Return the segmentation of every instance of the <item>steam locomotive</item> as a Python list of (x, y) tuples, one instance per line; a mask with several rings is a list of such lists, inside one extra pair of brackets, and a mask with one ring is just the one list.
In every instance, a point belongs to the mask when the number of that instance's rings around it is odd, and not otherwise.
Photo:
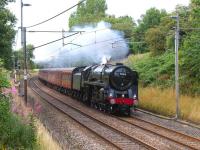
[(93, 65), (85, 67), (66, 68), (48, 69), (43, 69), (39, 71), (39, 79), (44, 83), (54, 88), (60, 92), (70, 96), (76, 97), (78, 99), (98, 109), (112, 113), (118, 113), (123, 114), (130, 115), (130, 109), (131, 107), (135, 108), (138, 103), (138, 76), (137, 72), (130, 69), (122, 64), (118, 64), (114, 65), (110, 64), (98, 65)]

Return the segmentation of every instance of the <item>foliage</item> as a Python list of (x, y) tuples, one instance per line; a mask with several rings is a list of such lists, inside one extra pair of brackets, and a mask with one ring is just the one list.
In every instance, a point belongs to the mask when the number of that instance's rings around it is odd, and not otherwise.
[(3, 147), (7, 149), (33, 149), (36, 145), (36, 140), (35, 129), (32, 123), (31, 123), (28, 125), (23, 124), (18, 117), (13, 115), (10, 111), (10, 103), (8, 98), (0, 96), (0, 139), (0, 145), (1, 149)]
[(103, 20), (112, 24), (112, 29), (119, 30), (119, 31), (123, 31), (125, 35), (125, 38), (130, 38), (132, 36), (133, 30), (133, 29), (136, 25), (133, 19), (131, 18), (133, 17), (128, 16), (124, 16), (117, 18), (114, 16), (109, 16), (107, 17)]
[(15, 34), (14, 25), (16, 21), (16, 19), (14, 15), (7, 9), (5, 8), (9, 1), (10, 2), (13, 0), (0, 0), (0, 55), (1, 53), (0, 57), (3, 61), (4, 62), (4, 66), (6, 69), (10, 69), (12, 65), (12, 57), (11, 59), (12, 53), (12, 45), (14, 38)]
[(161, 11), (155, 8), (149, 8), (151, 9), (147, 10), (145, 15), (142, 15), (141, 20), (139, 20), (139, 29), (143, 31), (145, 31), (150, 28), (154, 27), (160, 24), (161, 18), (166, 16), (167, 14), (165, 10), (161, 10)]
[[(31, 60), (35, 58), (35, 57), (33, 53), (34, 49), (34, 46), (30, 44), (26, 46), (27, 52), (26, 54), (27, 58), (27, 63), (28, 69), (34, 69), (36, 65), (35, 65), (33, 60)], [(17, 51), (12, 52), (14, 53), (15, 60), (15, 64), (19, 63), (17, 64), (22, 68), (24, 68), (24, 53), (23, 49), (20, 49)]]
[(153, 55), (157, 55), (163, 53), (165, 50), (165, 44), (166, 42), (165, 35), (161, 30), (160, 28), (151, 28), (148, 30), (147, 31), (145, 35), (145, 40), (148, 45), (149, 51), (152, 52)]
[(169, 87), (173, 85), (174, 81), (174, 52), (170, 51), (166, 51), (165, 53), (159, 56), (155, 56), (147, 55), (141, 59), (136, 61), (129, 64), (128, 65), (132, 68), (136, 69), (137, 70), (139, 74), (140, 80), (141, 85), (145, 87), (146, 86), (154, 85), (154, 86)]
[[(195, 30), (200, 28), (200, 0), (191, 0), (190, 6), (177, 5), (175, 11), (171, 13), (168, 13), (164, 10), (159, 10), (155, 8), (151, 8), (147, 10), (145, 14), (141, 16), (136, 25), (132, 18), (128, 16), (124, 16), (120, 17), (110, 16), (105, 13), (107, 7), (105, 1), (106, 0), (87, 0), (86, 3), (81, 4), (77, 9), (71, 16), (69, 26), (72, 27), (73, 25), (82, 24), (90, 22), (96, 22), (102, 20), (111, 23), (113, 29), (119, 30), (125, 32), (125, 38), (129, 38), (129, 48), (133, 54), (150, 52), (152, 54), (137, 61), (131, 62), (130, 66), (134, 66), (138, 70), (140, 74), (140, 79), (143, 86), (152, 85), (158, 85), (162, 87), (170, 87), (174, 86), (174, 43), (174, 36), (176, 24), (176, 20), (170, 17), (179, 14), (180, 27), (179, 52), (180, 59), (179, 63), (180, 71), (180, 85), (182, 93), (188, 94), (200, 94), (200, 71), (199, 67), (200, 63), (200, 45), (199, 41), (200, 37), (200, 30)], [(100, 9), (95, 9), (97, 5), (99, 5)]]
[(33, 60), (35, 57), (33, 53), (34, 49), (34, 46), (29, 44), (28, 46), (27, 44), (27, 60), (28, 68), (30, 69), (34, 69), (36, 66)]
[(133, 51), (134, 53), (138, 52), (142, 53), (148, 51), (148, 48), (147, 43), (144, 43), (145, 39), (145, 33), (151, 28), (153, 28), (159, 25), (163, 17), (165, 17), (167, 14), (165, 10), (159, 10), (155, 8), (149, 8), (151, 9), (147, 10), (145, 14), (141, 16), (141, 18), (142, 19), (138, 20), (138, 26), (134, 29), (133, 34), (132, 40), (133, 46)]
[(10, 83), (7, 78), (7, 73), (6, 73), (2, 71), (0, 71), (0, 90), (2, 88), (6, 88), (10, 87)]
[[(150, 18), (155, 15), (157, 11), (153, 9), (147, 12), (140, 21), (138, 26), (135, 28), (134, 32), (137, 35), (133, 37), (133, 43), (139, 41), (139, 44), (136, 43), (133, 48), (135, 52), (139, 51), (140, 52), (145, 49), (149, 49), (154, 55), (152, 55), (143, 59), (136, 61), (132, 64), (140, 73), (140, 79), (143, 86), (152, 85), (158, 85), (162, 87), (174, 86), (174, 53), (171, 51), (174, 50), (174, 30), (172, 30), (176, 25), (176, 20), (174, 20), (169, 16), (173, 16), (179, 13), (180, 27), (179, 52), (180, 82), (180, 91), (185, 94), (200, 95), (200, 71), (199, 67), (200, 63), (200, 45), (199, 41), (200, 37), (200, 30), (198, 30), (200, 27), (200, 0), (191, 0), (191, 4), (188, 6), (177, 5), (176, 10), (170, 14), (161, 15), (160, 20), (153, 18), (152, 23)], [(140, 42), (145, 40), (145, 43), (140, 43)], [(168, 51), (163, 54), (161, 54), (165, 51)], [(159, 54), (159, 56), (154, 54)]]
[[(108, 22), (112, 25), (112, 29), (122, 31), (124, 34), (124, 38), (129, 39), (133, 36), (133, 29), (135, 28), (136, 24), (133, 19), (132, 17), (128, 16), (124, 16), (117, 18), (114, 16), (108, 16), (103, 20), (107, 22)], [(133, 52), (133, 44), (131, 43), (129, 43), (129, 48), (130, 52)]]
[(98, 22), (102, 20), (106, 15), (105, 12), (107, 8), (106, 1), (104, 0), (88, 0), (85, 2), (80, 4), (77, 8), (76, 12), (75, 12), (70, 15), (69, 22), (69, 27), (71, 28), (73, 26), (82, 24)]
[[(199, 87), (200, 81), (200, 71), (199, 67), (200, 63), (200, 45), (199, 41), (200, 37), (200, 30), (191, 30), (184, 39), (183, 42), (183, 47), (182, 45), (183, 53), (181, 63), (181, 74), (183, 74), (181, 82), (181, 86), (184, 87), (184, 91), (186, 94), (189, 90), (192, 94), (200, 94), (200, 85)], [(192, 0), (191, 3), (191, 12), (189, 16), (190, 29), (191, 28), (199, 28), (200, 26), (199, 21), (200, 23), (200, 0)]]
[[(0, 93), (0, 138), (0, 150), (1, 148), (6, 149), (33, 149), (36, 143), (36, 140), (35, 129), (33, 125), (33, 121), (31, 121), (29, 125), (26, 125), (22, 123), (20, 119), (16, 116), (13, 115), (10, 111), (11, 107), (10, 106), (10, 97), (4, 96), (4, 95)], [(7, 77), (6, 77), (8, 73), (2, 68), (0, 68), (0, 92), (2, 87), (10, 87), (10, 82), (9, 82)]]
[(0, 9), (3, 9), (8, 3), (9, 2), (14, 2), (14, 0), (0, 0)]
[[(113, 15), (111, 16), (106, 14), (105, 12), (107, 8), (106, 1), (104, 0), (87, 0), (86, 3), (84, 3), (80, 4), (75, 12), (71, 14), (71, 15), (69, 19), (69, 27), (72, 28), (72, 26), (79, 25), (83, 25), (88, 23), (92, 23), (94, 24), (102, 20), (111, 24), (112, 25), (111, 27), (112, 29), (121, 31), (124, 33), (124, 37), (127, 38), (131, 38), (133, 33), (133, 30), (136, 25), (136, 24), (132, 18), (133, 17), (128, 16), (116, 17)], [(130, 50), (132, 51), (133, 44), (129, 44)]]

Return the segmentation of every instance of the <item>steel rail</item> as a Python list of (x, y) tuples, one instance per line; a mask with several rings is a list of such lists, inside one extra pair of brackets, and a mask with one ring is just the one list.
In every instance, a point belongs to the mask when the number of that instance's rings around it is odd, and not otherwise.
[[(122, 149), (114, 143), (110, 141), (96, 132), (91, 129), (82, 123), (78, 121), (78, 120), (73, 117), (69, 115), (63, 110), (61, 109), (57, 106), (53, 104), (47, 100), (43, 97), (41, 95), (37, 90), (30, 86), (33, 91), (41, 98), (47, 102), (49, 104), (55, 108), (59, 111), (60, 111), (64, 114), (68, 116), (70, 118), (76, 122), (77, 122), (87, 129), (94, 134), (107, 142), (109, 142), (107, 143), (113, 146), (113, 147), (117, 149)], [(50, 95), (51, 94), (45, 93), (46, 94)], [(30, 82), (32, 81), (31, 79)], [(33, 83), (35, 84), (34, 81)]]
[[(134, 142), (139, 144), (149, 149), (159, 149), (157, 148), (154, 146), (153, 146), (146, 142), (142, 141), (139, 139), (135, 137), (130, 136), (123, 132), (114, 128), (115, 127), (110, 126), (104, 122), (100, 120), (99, 120), (96, 118), (80, 110), (80, 109), (70, 105), (64, 102), (58, 98), (54, 96), (50, 95), (52, 94), (47, 93), (40, 88), (39, 85), (37, 85), (38, 84), (34, 82), (34, 84), (38, 86), (37, 87), (43, 92), (51, 97), (52, 97), (58, 101), (77, 111), (87, 117), (102, 125), (107, 127), (108, 128), (109, 128), (115, 132), (119, 133), (123, 136)], [(118, 147), (120, 146), (117, 146), (117, 145), (113, 143), (116, 146), (114, 147)], [(107, 141), (112, 142), (110, 141), (106, 139), (106, 142)], [(61, 110), (63, 113), (67, 113), (65, 112), (64, 112)], [(77, 121), (76, 118), (75, 121)], [(102, 137), (103, 138), (105, 139), (106, 138)], [(59, 107), (58, 109), (60, 110)], [(53, 105), (52, 103), (51, 105)], [(90, 128), (89, 130), (91, 130)], [(96, 134), (98, 134), (97, 132)], [(118, 148), (120, 149), (122, 148)]]
[[(197, 149), (197, 146), (194, 146), (196, 141), (196, 143), (200, 143), (200, 139), (193, 137), (190, 136), (183, 133), (181, 133), (177, 131), (164, 127), (154, 123), (152, 123), (148, 121), (142, 119), (136, 118), (131, 118), (139, 121), (140, 121), (140, 125), (141, 123), (141, 121), (145, 123), (160, 129), (164, 131), (162, 132), (169, 132), (166, 134), (171, 134), (170, 137), (167, 136), (162, 133), (154, 131), (153, 131), (147, 127), (145, 127), (132, 123), (131, 122), (121, 118), (117, 117), (120, 120), (124, 122), (128, 123), (141, 129), (163, 138), (173, 142), (181, 146), (183, 146), (192, 149), (197, 150), (200, 148), (198, 147)], [(181, 139), (184, 139), (185, 142), (188, 139), (189, 139), (188, 143), (184, 143), (183, 141), (181, 141), (175, 137), (176, 136), (180, 136)], [(79, 109), (75, 107), (71, 106), (70, 107), (77, 110), (81, 113), (86, 113), (84, 112), (83, 112)], [(86, 115), (89, 117), (96, 120), (97, 119), (87, 114)], [(102, 124), (106, 124), (102, 121), (101, 122)], [(121, 132), (124, 134), (126, 134), (127, 133)], [(138, 141), (136, 142), (140, 142), (139, 138)], [(67, 104), (63, 102), (66, 106)], [(142, 144), (143, 143), (144, 145), (144, 142), (140, 143)], [(131, 137), (133, 136), (128, 135)], [(108, 126), (110, 127), (111, 126), (107, 125)], [(114, 117), (116, 117), (115, 115)], [(175, 136), (173, 136), (174, 134)], [(155, 148), (154, 146), (153, 148)]]
[[(127, 119), (128, 121), (127, 117), (126, 119), (118, 117), (116, 118), (118, 119), (132, 125), (137, 127), (141, 129), (154, 134), (160, 136), (176, 143), (185, 147), (187, 147), (191, 149), (198, 150), (200, 149), (198, 146), (198, 148), (192, 145), (196, 144), (194, 143), (197, 142), (195, 143), (200, 143), (200, 139), (195, 138), (185, 134), (179, 132), (171, 129), (169, 129), (160, 125), (141, 119), (137, 118), (131, 118), (132, 119), (133, 119), (132, 121), (137, 120), (137, 122), (141, 122), (137, 124), (136, 124), (136, 123), (131, 123), (130, 117), (128, 122)], [(167, 133), (172, 135), (169, 137), (165, 135), (164, 135), (160, 132), (153, 131), (147, 127), (146, 127), (139, 125), (138, 124), (141, 124), (144, 123), (148, 125), (153, 126), (156, 128), (159, 128), (165, 132), (169, 132)], [(180, 141), (173, 136), (175, 133), (176, 135), (181, 137), (181, 139), (184, 138), (184, 140), (189, 139), (190, 139), (190, 142), (187, 142), (191, 144), (190, 145)]]

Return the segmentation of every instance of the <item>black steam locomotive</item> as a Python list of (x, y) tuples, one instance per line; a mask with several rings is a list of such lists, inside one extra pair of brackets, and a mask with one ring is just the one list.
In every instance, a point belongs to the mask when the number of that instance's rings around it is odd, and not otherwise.
[(138, 75), (136, 71), (132, 71), (131, 69), (127, 67), (122, 64), (110, 65), (112, 64), (105, 64), (103, 65), (94, 65), (86, 67), (67, 68), (59, 69), (43, 69), (39, 71), (39, 79), (51, 86), (56, 87), (59, 91), (68, 95), (76, 97), (82, 101), (98, 109), (112, 113), (120, 113), (130, 115), (130, 107), (136, 107), (138, 103)]

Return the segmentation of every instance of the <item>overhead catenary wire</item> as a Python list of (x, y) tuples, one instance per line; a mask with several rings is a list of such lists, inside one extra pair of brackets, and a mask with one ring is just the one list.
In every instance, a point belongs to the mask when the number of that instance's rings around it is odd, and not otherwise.
[[(83, 45), (80, 47), (72, 49), (73, 50), (78, 49), (82, 47), (85, 47), (98, 44), (100, 43), (104, 43), (112, 41), (118, 39), (122, 39), (122, 37), (117, 37), (119, 38), (113, 38), (105, 40), (100, 41), (96, 41), (93, 43), (91, 43)], [(112, 44), (111, 42), (110, 44)]]
[[(36, 45), (33, 49), (39, 48), (45, 46), (49, 44), (51, 44), (58, 41), (66, 38), (83, 32), (86, 34), (99, 31), (110, 29), (111, 28), (102, 28), (104, 29), (100, 29), (93, 31), (85, 32), (87, 31), (74, 31), (75, 33), (68, 36), (63, 37), (55, 40), (53, 41), (48, 42), (44, 44), (37, 46)], [(96, 43), (105, 42), (111, 40), (113, 40), (114, 39), (110, 39), (108, 40), (98, 42)], [(68, 43), (66, 43), (66, 45), (69, 44), (73, 44), (71, 42), (76, 39), (77, 38), (74, 39)], [(115, 39), (119, 39), (117, 38), (113, 38)], [(73, 45), (77, 45), (79, 44), (75, 44)], [(81, 47), (83, 46), (78, 45)]]
[[(96, 42), (83, 45), (80, 46), (81, 45), (76, 45), (78, 46), (79, 46), (79, 47), (66, 51), (69, 52), (77, 50), (81, 48), (90, 46), (95, 45), (102, 43), (110, 42), (114, 40), (121, 39), (124, 39), (121, 37), (117, 37), (119, 38), (114, 38), (100, 41)], [(107, 43), (110, 44), (111, 47), (113, 43)], [(69, 44), (71, 43), (66, 43), (66, 45)], [(116, 41), (114, 41), (114, 42), (115, 42)], [(75, 45), (75, 44), (74, 43), (74, 45)]]
[(73, 32), (77, 32), (87, 34), (100, 31), (105, 30), (111, 29), (109, 28), (104, 28), (100, 29), (92, 31), (86, 31), (82, 30), (78, 31), (79, 30), (73, 31), (72, 30), (66, 31), (52, 30), (29, 30), (25, 32), (36, 33), (41, 33), (39, 32), (44, 33), (52, 33), (50, 32), (55, 33), (60, 33), (64, 32), (68, 33)]
[(37, 46), (32, 49), (29, 50), (31, 50), (45, 46), (56, 42), (65, 38), (67, 38), (74, 35), (78, 34), (79, 32), (73, 34), (60, 38), (53, 41), (48, 42), (44, 44)]
[[(90, 31), (79, 32), (80, 34), (69, 42), (65, 44), (64, 45), (72, 44), (70, 42), (71, 42), (75, 40), (82, 35), (85, 34), (95, 33), (96, 35), (96, 32), (105, 30), (109, 30), (111, 28), (103, 28), (101, 29)], [(76, 45), (78, 44), (73, 44)], [(75, 30), (74, 32), (76, 32)]]
[[(79, 47), (79, 48), (84, 47), (86, 47), (92, 45), (97, 45), (99, 43), (92, 43), (87, 45), (86, 45)], [(102, 48), (106, 47), (111, 46), (111, 43), (107, 43), (106, 45), (99, 46)], [(65, 53), (68, 53), (72, 51), (78, 50), (78, 48), (76, 48), (75, 49), (71, 49), (66, 51)], [(51, 53), (51, 56), (57, 54), (55, 53), (59, 53), (59, 52), (56, 51), (56, 52)], [(64, 56), (59, 56), (62, 57), (66, 57)], [(61, 52), (62, 51), (61, 49), (60, 53)]]
[[(85, 45), (75, 44), (77, 43), (72, 43), (72, 41), (73, 41), (79, 37), (79, 36), (84, 34), (95, 33), (96, 35), (96, 32), (106, 30), (110, 30), (110, 28), (103, 28), (101, 29), (100, 29), (92, 31), (68, 31), (71, 32), (75, 32), (77, 33), (64, 37), (58, 39), (44, 44), (34, 47), (34, 49), (42, 47), (47, 45), (58, 41), (74, 35), (79, 34), (78, 36), (73, 39), (69, 42), (64, 45), (68, 45), (70, 44), (78, 46), (80, 47), (76, 48), (75, 48), (67, 51), (72, 51), (78, 49), (82, 47), (86, 47), (92, 45), (98, 44), (98, 43), (102, 43), (114, 40), (120, 39), (122, 40), (114, 41), (111, 43), (109, 44), (115, 44), (113, 43), (119, 42), (124, 40), (128, 40), (130, 39), (131, 41), (131, 37), (127, 38), (120, 37), (116, 38), (106, 39), (108, 40), (99, 41), (97, 42), (96, 39), (94, 43), (90, 43)], [(128, 43), (144, 43), (146, 42), (136, 41), (134, 42), (125, 42)], [(61, 31), (49, 31), (52, 32), (63, 32)], [(37, 31), (27, 31), (30, 32), (39, 32)], [(48, 31), (40, 31), (43, 32), (50, 32)]]
[[(77, 33), (64, 37), (60, 38), (56, 40), (49, 42), (46, 43), (35, 47), (33, 49), (39, 48), (47, 45), (58, 41), (66, 38), (71, 36), (79, 34), (79, 35), (64, 45), (69, 45), (69, 44), (78, 46), (78, 48), (76, 48), (66, 51), (68, 52), (78, 49), (82, 47), (85, 47), (101, 43), (109, 42), (109, 41), (111, 42), (112, 41), (112, 43), (108, 43), (111, 45), (116, 43), (117, 42), (125, 40), (130, 40), (129, 39), (131, 40), (131, 37), (127, 38), (120, 37), (116, 38), (113, 38), (101, 41), (96, 41), (96, 39), (94, 43), (91, 43), (83, 45), (78, 44), (74, 43), (71, 42), (73, 41), (79, 37), (80, 36), (84, 34), (96, 33), (95, 34), (95, 36), (97, 32), (105, 30), (113, 30), (110, 28), (101, 28), (103, 29), (99, 29), (91, 31), (65, 31), (68, 32), (75, 32)], [(57, 33), (56, 32), (60, 33), (64, 31), (34, 31), (30, 30), (26, 32), (50, 32), (55, 33), (53, 32)], [(142, 42), (128, 42), (126, 41), (126, 43), (144, 43)], [(114, 41), (112, 40), (117, 40), (117, 39), (121, 39), (122, 40)]]
[[(75, 44), (76, 43), (71, 43), (71, 41), (65, 44), (65, 45), (69, 45), (70, 44), (78, 46), (77, 48), (71, 49), (66, 51), (66, 53), (69, 52), (77, 50), (80, 48), (86, 47), (94, 45), (99, 45), (97, 44), (103, 43), (110, 42), (114, 40), (121, 39), (123, 40), (123, 37), (119, 37), (117, 38), (113, 38), (105, 40), (99, 41), (95, 43), (91, 43), (83, 45)], [(112, 43), (108, 43), (107, 47), (108, 45), (112, 46)], [(51, 54), (51, 55), (55, 54), (58, 52), (54, 52), (52, 53)], [(129, 39), (131, 38), (127, 38), (125, 39)]]
[(43, 30), (44, 31), (40, 30), (36, 31), (38, 30), (30, 30), (25, 32), (36, 33), (62, 33), (64, 32), (69, 33), (78, 32), (82, 33), (80, 32), (86, 32), (84, 31), (59, 31), (53, 30), (55, 31), (51, 30), (45, 30), (47, 31)]
[(84, 0), (80, 1), (80, 2), (65, 10), (52, 17), (50, 17), (50, 18), (35, 24), (27, 27), (25, 28), (30, 28), (40, 25), (49, 21), (61, 15), (70, 10), (78, 5), (79, 5), (85, 1), (87, 0)]

